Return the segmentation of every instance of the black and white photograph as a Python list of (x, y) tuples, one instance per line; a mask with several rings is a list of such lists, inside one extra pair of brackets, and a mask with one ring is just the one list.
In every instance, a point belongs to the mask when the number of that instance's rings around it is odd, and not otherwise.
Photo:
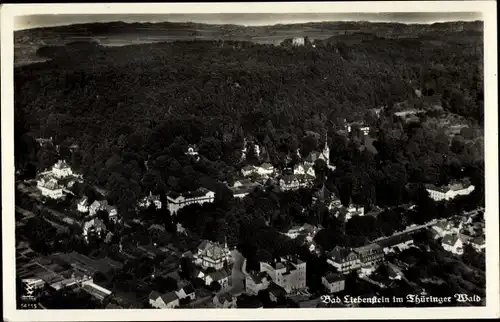
[(496, 5), (493, 1), (450, 2), (349, 3), (271, 3), (153, 5), (145, 4), (79, 4), (26, 6), (6, 5), (2, 11), (2, 204), (5, 318), (11, 321), (60, 320), (124, 319), (322, 319), (383, 308), (376, 316), (410, 318), (440, 308), (443, 315), (498, 317), (498, 202)]

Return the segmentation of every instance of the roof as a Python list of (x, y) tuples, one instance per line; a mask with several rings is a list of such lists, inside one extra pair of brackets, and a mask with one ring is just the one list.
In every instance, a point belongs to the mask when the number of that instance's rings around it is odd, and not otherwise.
[(259, 167), (266, 169), (272, 169), (274, 168), (272, 164), (268, 163), (264, 163)]
[(345, 279), (342, 275), (331, 272), (329, 272), (324, 276), (326, 280), (330, 283), (335, 283), (333, 282), (341, 281)]
[(61, 169), (65, 168), (69, 168), (69, 165), (65, 162), (67, 161), (61, 160), (59, 160), (54, 166), (54, 168)]
[(255, 284), (259, 284), (262, 283), (262, 279), (266, 277), (270, 278), (269, 277), (269, 275), (265, 272), (261, 272), (259, 273), (253, 273), (249, 274), (249, 278), (250, 276), (252, 280), (253, 280)]
[(415, 232), (411, 231), (413, 232), (404, 233), (391, 236), (388, 237), (377, 241), (375, 243), (379, 245), (381, 248), (385, 248), (390, 247), (413, 240), (413, 233)]
[(358, 255), (351, 250), (343, 247), (337, 246), (332, 250), (332, 251), (327, 254), (328, 257), (330, 257), (338, 262), (340, 262), (344, 260), (348, 255), (352, 253), (356, 255), (356, 256)]
[(273, 282), (271, 283), (270, 283), (267, 289), (267, 290), (275, 296), (277, 297), (285, 295), (286, 293), (285, 289), (282, 287)]
[(363, 253), (373, 251), (381, 250), (381, 248), (378, 244), (374, 243), (359, 247), (354, 249), (354, 251), (358, 253)]
[(480, 236), (480, 237), (475, 238), (472, 240), (472, 244), (473, 243), (477, 245), (483, 245), (485, 244), (485, 240), (484, 236)]
[(156, 291), (152, 291), (149, 295), (149, 299), (154, 301), (160, 297), (162, 295)]
[(200, 255), (200, 256), (209, 257), (215, 259), (217, 259), (224, 258), (227, 254), (226, 250), (222, 247), (217, 244), (214, 244), (209, 242), (202, 251)]
[(214, 282), (215, 281), (219, 281), (228, 277), (229, 275), (229, 274), (225, 269), (221, 269), (221, 270), (216, 271), (209, 274), (208, 274)]
[(297, 176), (293, 175), (286, 175), (282, 177), (282, 180), (287, 184), (289, 184), (293, 182), (294, 181), (298, 180)]
[(118, 305), (113, 303), (109, 303), (106, 307), (106, 309), (121, 309), (124, 308)]
[(224, 292), (216, 295), (220, 303), (228, 302), (232, 302), (233, 301), (233, 297), (230, 293), (226, 292)]
[(248, 166), (245, 166), (241, 169), (244, 171), (251, 171), (255, 169), (255, 167), (253, 166), (246, 165)]
[(162, 295), (161, 294), (161, 299), (167, 304), (172, 302), (176, 300), (178, 300), (178, 298), (175, 292), (173, 291), (166, 293)]
[(442, 243), (445, 244), (452, 246), (455, 245), (459, 238), (457, 235), (453, 234), (454, 235), (448, 235), (443, 238)]
[(193, 191), (191, 191), (185, 192), (181, 194), (171, 192), (166, 196), (169, 198), (174, 200), (181, 197), (188, 199), (191, 198), (195, 198), (204, 196), (211, 192), (211, 191), (205, 188), (201, 187), (197, 189)]
[(47, 189), (54, 190), (60, 188), (56, 180), (55, 179), (51, 179), (49, 180), (43, 184), (43, 187)]
[(180, 289), (184, 290), (185, 295), (186, 294), (190, 294), (194, 292), (195, 292), (195, 291), (192, 285), (190, 284), (187, 285)]

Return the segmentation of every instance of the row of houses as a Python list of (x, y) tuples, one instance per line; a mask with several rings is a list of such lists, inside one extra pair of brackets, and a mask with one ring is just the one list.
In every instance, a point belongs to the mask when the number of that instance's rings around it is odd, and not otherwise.
[(453, 199), (458, 196), (464, 196), (470, 194), (475, 188), (474, 186), (466, 182), (458, 182), (443, 186), (436, 186), (428, 183), (425, 187), (431, 198), (436, 201), (449, 200)]
[(158, 293), (160, 292), (152, 291), (149, 295), (149, 303), (153, 308), (162, 309), (178, 308), (181, 304), (181, 301), (185, 299), (191, 301), (195, 300), (196, 298), (195, 290), (191, 284), (181, 287), (174, 291), (167, 292), (163, 294)]

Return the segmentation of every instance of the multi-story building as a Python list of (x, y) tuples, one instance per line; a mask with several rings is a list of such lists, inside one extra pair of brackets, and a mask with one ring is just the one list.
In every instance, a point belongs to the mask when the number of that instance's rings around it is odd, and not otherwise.
[(52, 178), (49, 179), (41, 178), (37, 181), (37, 186), (40, 191), (41, 191), (42, 195), (53, 199), (60, 199), (64, 197), (63, 189), (58, 183), (56, 179)]
[(260, 262), (260, 271), (265, 272), (269, 275), (273, 282), (285, 289), (287, 293), (298, 290), (305, 289), (306, 287), (306, 262), (303, 261), (297, 258), (288, 257), (286, 258), (281, 258), (280, 261), (275, 261), (268, 263)]
[(384, 260), (384, 254), (382, 247), (375, 243), (373, 243), (361, 247), (355, 248), (354, 251), (358, 254), (360, 261), (362, 267), (369, 267), (377, 265)]
[(475, 188), (473, 185), (469, 185), (461, 183), (457, 183), (444, 186), (438, 187), (434, 185), (426, 185), (426, 190), (428, 191), (429, 195), (433, 200), (437, 201), (446, 200), (450, 200), (460, 195), (467, 195), (471, 193)]
[(179, 210), (188, 205), (193, 204), (199, 204), (210, 203), (214, 201), (215, 197), (215, 193), (207, 189), (203, 188), (200, 188), (196, 190), (178, 195), (171, 194), (167, 195), (168, 207), (171, 214), (175, 214)]
[(228, 260), (230, 255), (229, 249), (227, 245), (222, 246), (217, 243), (213, 243), (209, 241), (205, 240), (198, 247), (198, 251), (197, 255), (198, 263), (205, 269), (211, 267), (217, 270), (221, 270), (224, 266), (224, 262)]
[(83, 196), (82, 199), (79, 200), (77, 204), (77, 210), (80, 212), (85, 213), (89, 211), (88, 197), (87, 196)]
[(292, 40), (292, 46), (304, 46), (305, 44), (305, 38), (303, 37), (294, 37)]
[(345, 287), (345, 277), (341, 274), (337, 274), (330, 272), (323, 276), (322, 279), (322, 283), (330, 293), (335, 293), (343, 291)]
[(352, 205), (352, 204), (346, 209), (347, 211), (345, 218), (345, 222), (346, 221), (350, 220), (353, 216), (364, 216), (364, 207), (360, 206)]
[(60, 160), (53, 166), (52, 171), (53, 175), (57, 177), (58, 178), (64, 178), (68, 176), (73, 175), (73, 173), (71, 169), (67, 163), (63, 160)]
[(462, 255), (463, 253), (463, 248), (464, 244), (462, 240), (458, 234), (450, 234), (452, 235), (447, 235), (443, 238), (442, 242), (442, 246), (445, 250), (457, 255)]
[(152, 307), (159, 309), (170, 309), (175, 308), (179, 306), (179, 298), (176, 293), (177, 292), (173, 291), (163, 294), (161, 294), (155, 291), (152, 291), (149, 296), (149, 302)]
[(335, 268), (339, 273), (346, 274), (351, 273), (349, 272), (358, 270), (361, 266), (361, 261), (357, 253), (351, 249), (346, 248), (338, 246), (336, 246), (332, 251), (327, 254), (327, 262)]
[(258, 174), (262, 176), (269, 176), (273, 174), (274, 172), (274, 168), (272, 164), (268, 163), (263, 163), (263, 164), (257, 167), (256, 168), (257, 175)]
[(159, 195), (153, 195), (151, 191), (150, 194), (142, 199), (138, 202), (138, 206), (141, 208), (147, 208), (152, 204), (154, 204), (156, 209), (161, 209), (162, 207), (162, 203)]

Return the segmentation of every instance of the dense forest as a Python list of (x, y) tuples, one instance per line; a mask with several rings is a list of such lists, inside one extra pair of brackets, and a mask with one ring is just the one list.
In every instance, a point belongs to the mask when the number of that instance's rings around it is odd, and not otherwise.
[[(329, 173), (323, 165), (317, 164), (314, 170), (327, 174), (325, 185), (347, 205), (350, 201), (370, 207), (374, 205), (389, 206), (420, 200), (422, 208), (433, 207), (421, 193), (423, 183), (445, 184), (468, 176), (477, 187), (473, 197), (478, 203), (482, 202), (484, 180), (482, 131), (483, 99), (482, 39), (475, 35), (446, 34), (389, 40), (380, 36), (333, 37), (298, 47), (266, 45), (235, 41), (186, 41), (118, 47), (103, 47), (96, 43), (74, 42), (61, 47), (53, 46), (39, 48), (39, 54), (52, 60), (15, 69), (15, 152), (17, 169), (42, 169), (52, 165), (61, 156), (69, 161), (74, 169), (84, 175), (87, 183), (104, 188), (123, 216), (132, 216), (136, 199), (148, 193), (182, 192), (203, 186), (214, 190), (217, 196), (214, 205), (189, 206), (179, 213), (178, 220), (202, 237), (222, 240), (226, 235), (233, 242), (239, 239), (245, 225), (263, 226), (259, 233), (266, 236), (266, 229), (286, 229), (311, 202), (311, 194), (303, 191), (278, 195), (271, 186), (255, 192), (243, 200), (234, 200), (223, 182), (232, 183), (240, 167), (247, 163), (270, 161), (279, 169), (286, 168), (288, 155), (293, 155), (298, 148), (306, 152), (321, 148), (326, 133), (331, 151), (330, 160), (338, 169)], [(406, 102), (425, 107), (429, 99), (442, 108), (439, 112), (429, 111), (417, 122), (406, 123), (393, 115), (397, 103)], [(370, 126), (377, 153), (364, 149), (363, 136), (354, 129), (349, 135), (341, 134), (345, 121), (362, 121)], [(353, 232), (349, 242), (357, 246), (376, 235), (369, 232), (384, 230), (382, 221), (391, 222), (390, 213), (378, 223), (367, 223), (367, 233)], [(454, 136), (448, 135), (438, 120), (447, 119), (450, 115), (461, 116), (467, 126)], [(265, 150), (259, 161), (250, 151), (245, 161), (240, 161), (244, 138), (259, 143)], [(339, 224), (325, 222), (324, 209), (317, 205), (306, 212), (334, 231)], [(189, 144), (196, 144), (202, 157), (198, 162), (184, 154)], [(59, 149), (51, 145), (39, 148), (36, 137), (53, 138)], [(419, 210), (423, 215), (436, 216), (436, 212)], [(372, 109), (383, 107), (383, 112), (377, 117)], [(342, 241), (321, 241), (329, 247)], [(273, 256), (283, 252), (274, 249)], [(263, 236), (258, 243), (267, 243)]]

